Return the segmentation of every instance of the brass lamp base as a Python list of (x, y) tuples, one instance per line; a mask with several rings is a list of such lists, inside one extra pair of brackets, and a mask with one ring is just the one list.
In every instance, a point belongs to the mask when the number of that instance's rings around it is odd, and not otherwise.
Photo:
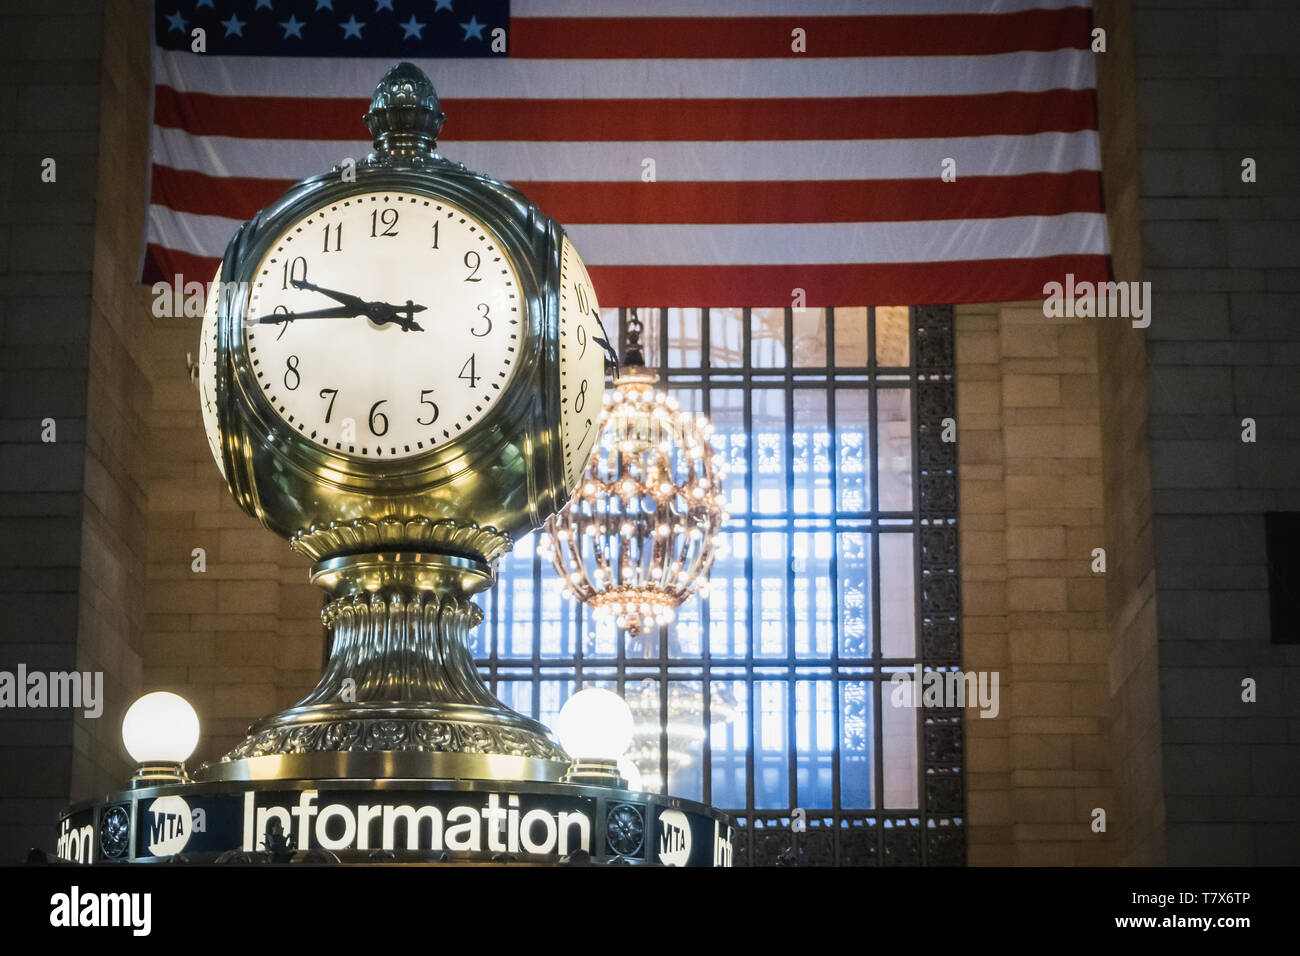
[(577, 758), (570, 764), (563, 777), (563, 782), (577, 785), (604, 786), (625, 789), (629, 782), (621, 775), (616, 761), (598, 758)]
[(465, 641), (469, 630), (481, 622), (483, 613), (468, 598), (492, 585), (491, 567), (468, 557), (420, 552), (372, 552), (324, 559), (313, 567), (311, 580), (334, 594), (321, 617), (334, 634), (330, 660), (316, 689), (300, 703), (253, 726), (242, 743), (216, 763), (206, 764), (195, 774), (199, 781), (343, 777), (426, 779), (449, 778), (559, 780), (569, 766), (568, 757), (543, 725), (504, 706), (482, 683)]
[(150, 761), (139, 764), (129, 786), (134, 789), (186, 783), (190, 782), (183, 763), (170, 761)]

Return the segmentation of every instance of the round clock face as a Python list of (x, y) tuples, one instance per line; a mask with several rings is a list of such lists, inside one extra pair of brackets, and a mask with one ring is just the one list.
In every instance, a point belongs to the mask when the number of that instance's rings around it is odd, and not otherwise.
[(220, 293), (220, 279), (221, 267), (219, 266), (210, 286), (202, 323), (199, 347), (199, 385), (203, 422), (209, 446), (221, 474), (225, 476), (223, 457), (220, 450), (217, 411), (217, 352), (218, 308)]
[(604, 350), (607, 346), (592, 285), (584, 264), (570, 240), (564, 236), (561, 253), (561, 285), (559, 299), (559, 357), (561, 412), (561, 433), (567, 489), (571, 492), (583, 474), (598, 433), (604, 388)]
[(359, 194), (321, 207), (288, 227), (271, 245), (252, 277), (243, 338), (249, 366), (259, 389), (286, 424), (307, 441), (340, 453), (373, 460), (415, 456), (468, 433), (492, 408), (511, 381), (519, 359), (524, 325), (517, 273), (495, 236), (468, 212), (446, 201), (400, 191)]

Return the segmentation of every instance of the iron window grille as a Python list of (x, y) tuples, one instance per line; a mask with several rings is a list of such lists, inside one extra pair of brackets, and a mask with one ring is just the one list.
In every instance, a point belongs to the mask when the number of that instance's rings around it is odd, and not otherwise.
[[(684, 604), (673, 624), (639, 640), (627, 639), (578, 603), (561, 599), (559, 582), (529, 536), (499, 562), (497, 583), (483, 602), (487, 620), (472, 636), (472, 651), (485, 678), (504, 703), (550, 724), (568, 695), (585, 685), (604, 686), (630, 697), (642, 728), (635, 751), (645, 787), (727, 808), (737, 822), (736, 865), (960, 865), (965, 862), (962, 717), (958, 710), (887, 708), (890, 676), (900, 670), (959, 670), (961, 654), (956, 445), (943, 434), (946, 419), (955, 419), (953, 312), (950, 305), (891, 309), (644, 309), (646, 361), (684, 408), (708, 414), (730, 473), (725, 480), (730, 554), (716, 561), (709, 600)], [(626, 309), (605, 312), (606, 330), (624, 329)]]

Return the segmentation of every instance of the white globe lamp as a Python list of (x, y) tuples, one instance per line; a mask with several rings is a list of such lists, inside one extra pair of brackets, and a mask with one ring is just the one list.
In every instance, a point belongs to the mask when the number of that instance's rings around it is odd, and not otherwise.
[(200, 730), (198, 716), (190, 703), (175, 693), (158, 691), (146, 694), (133, 703), (123, 719), (122, 734), (124, 746), (138, 766), (131, 784), (133, 788), (189, 781), (184, 764), (197, 746)]
[(568, 699), (557, 716), (555, 733), (573, 761), (563, 780), (569, 783), (602, 785), (624, 788), (627, 782), (619, 771), (618, 762), (631, 745), (633, 734), (633, 716), (625, 699), (610, 691), (597, 688), (585, 688)]

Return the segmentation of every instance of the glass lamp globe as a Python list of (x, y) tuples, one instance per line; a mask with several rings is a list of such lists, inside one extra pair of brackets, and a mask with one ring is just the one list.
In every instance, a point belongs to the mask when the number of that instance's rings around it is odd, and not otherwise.
[(633, 717), (629, 707), (622, 697), (610, 691), (597, 688), (586, 688), (568, 699), (557, 717), (555, 731), (563, 747), (574, 758), (569, 771), (564, 778), (566, 782), (601, 784), (611, 786), (627, 786), (619, 772), (618, 761), (631, 745), (633, 733)]
[(183, 765), (197, 747), (200, 731), (198, 716), (190, 703), (174, 693), (160, 691), (144, 695), (133, 703), (123, 719), (122, 734), (124, 746), (139, 768), (133, 780), (133, 786), (154, 785), (167, 782), (180, 782), (186, 779)]

